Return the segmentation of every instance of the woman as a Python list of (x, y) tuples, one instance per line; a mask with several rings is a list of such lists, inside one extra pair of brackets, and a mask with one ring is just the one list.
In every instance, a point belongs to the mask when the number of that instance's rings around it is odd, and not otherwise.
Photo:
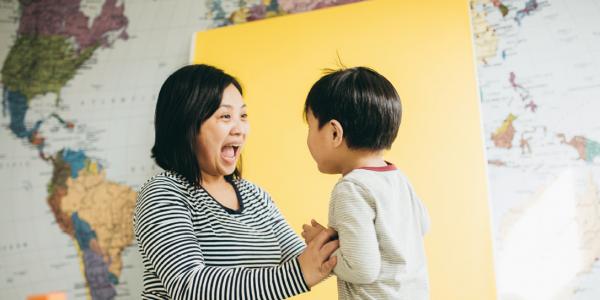
[(166, 171), (151, 178), (140, 189), (134, 217), (134, 229), (144, 264), (144, 284), (143, 299), (282, 299), (305, 292), (329, 275), (336, 263), (335, 257), (329, 257), (339, 246), (338, 241), (326, 242), (333, 236), (333, 231), (324, 231), (306, 246), (291, 229), (265, 191), (242, 178), (238, 162), (249, 128), (241, 86), (234, 78), (220, 70), (206, 65), (185, 66), (172, 74), (161, 87), (155, 113), (155, 143), (152, 149), (152, 155), (158, 165)]

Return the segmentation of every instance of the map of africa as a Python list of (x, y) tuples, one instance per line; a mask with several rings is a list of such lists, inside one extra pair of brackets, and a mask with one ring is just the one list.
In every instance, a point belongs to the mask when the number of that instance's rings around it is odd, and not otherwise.
[(136, 198), (136, 190), (145, 180), (158, 171), (148, 155), (153, 141), (153, 115), (157, 92), (165, 78), (177, 68), (187, 63), (192, 34), (197, 31), (353, 2), (357, 0), (184, 1), (164, 0), (147, 1), (87, 0), (0, 1), (0, 51), (2, 91), (0, 123), (0, 206), (0, 299), (25, 299), (28, 295), (58, 291), (66, 291), (68, 299), (138, 299), (141, 289), (142, 267), (133, 236), (131, 220)]
[(487, 155), (495, 254), (495, 265), (498, 295), (501, 300), (534, 299), (600, 299), (600, 174), (600, 101), (600, 18), (600, 5), (592, 1), (477, 0), (470, 2)]

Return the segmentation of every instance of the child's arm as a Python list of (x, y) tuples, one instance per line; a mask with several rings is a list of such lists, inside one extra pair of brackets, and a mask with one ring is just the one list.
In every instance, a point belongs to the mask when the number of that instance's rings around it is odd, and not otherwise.
[(381, 257), (375, 230), (374, 222), (376, 215), (375, 205), (371, 195), (362, 187), (356, 183), (348, 181), (340, 181), (333, 190), (329, 211), (329, 220), (330, 226), (337, 231), (340, 242), (340, 248), (333, 255), (337, 256), (337, 264), (334, 270), (335, 275), (347, 282), (361, 284), (373, 283), (379, 276), (381, 265)]

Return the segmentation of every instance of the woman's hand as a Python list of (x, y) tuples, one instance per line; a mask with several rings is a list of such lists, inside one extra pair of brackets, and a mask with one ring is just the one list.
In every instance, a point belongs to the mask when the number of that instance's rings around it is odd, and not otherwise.
[(337, 263), (337, 258), (331, 255), (335, 250), (339, 248), (339, 240), (329, 241), (335, 236), (336, 232), (331, 229), (323, 229), (310, 241), (307, 242), (307, 246), (303, 253), (298, 258), (299, 263), (305, 280), (308, 286), (311, 287), (317, 284), (329, 275)]

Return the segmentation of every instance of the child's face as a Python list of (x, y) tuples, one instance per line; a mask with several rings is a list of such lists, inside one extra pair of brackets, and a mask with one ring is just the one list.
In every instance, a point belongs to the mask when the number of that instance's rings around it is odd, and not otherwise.
[(310, 152), (317, 165), (320, 172), (330, 174), (336, 173), (334, 159), (334, 150), (332, 146), (332, 139), (327, 128), (327, 124), (319, 129), (319, 122), (310, 109), (307, 113), (307, 118), (309, 129), (307, 139), (307, 144)]

